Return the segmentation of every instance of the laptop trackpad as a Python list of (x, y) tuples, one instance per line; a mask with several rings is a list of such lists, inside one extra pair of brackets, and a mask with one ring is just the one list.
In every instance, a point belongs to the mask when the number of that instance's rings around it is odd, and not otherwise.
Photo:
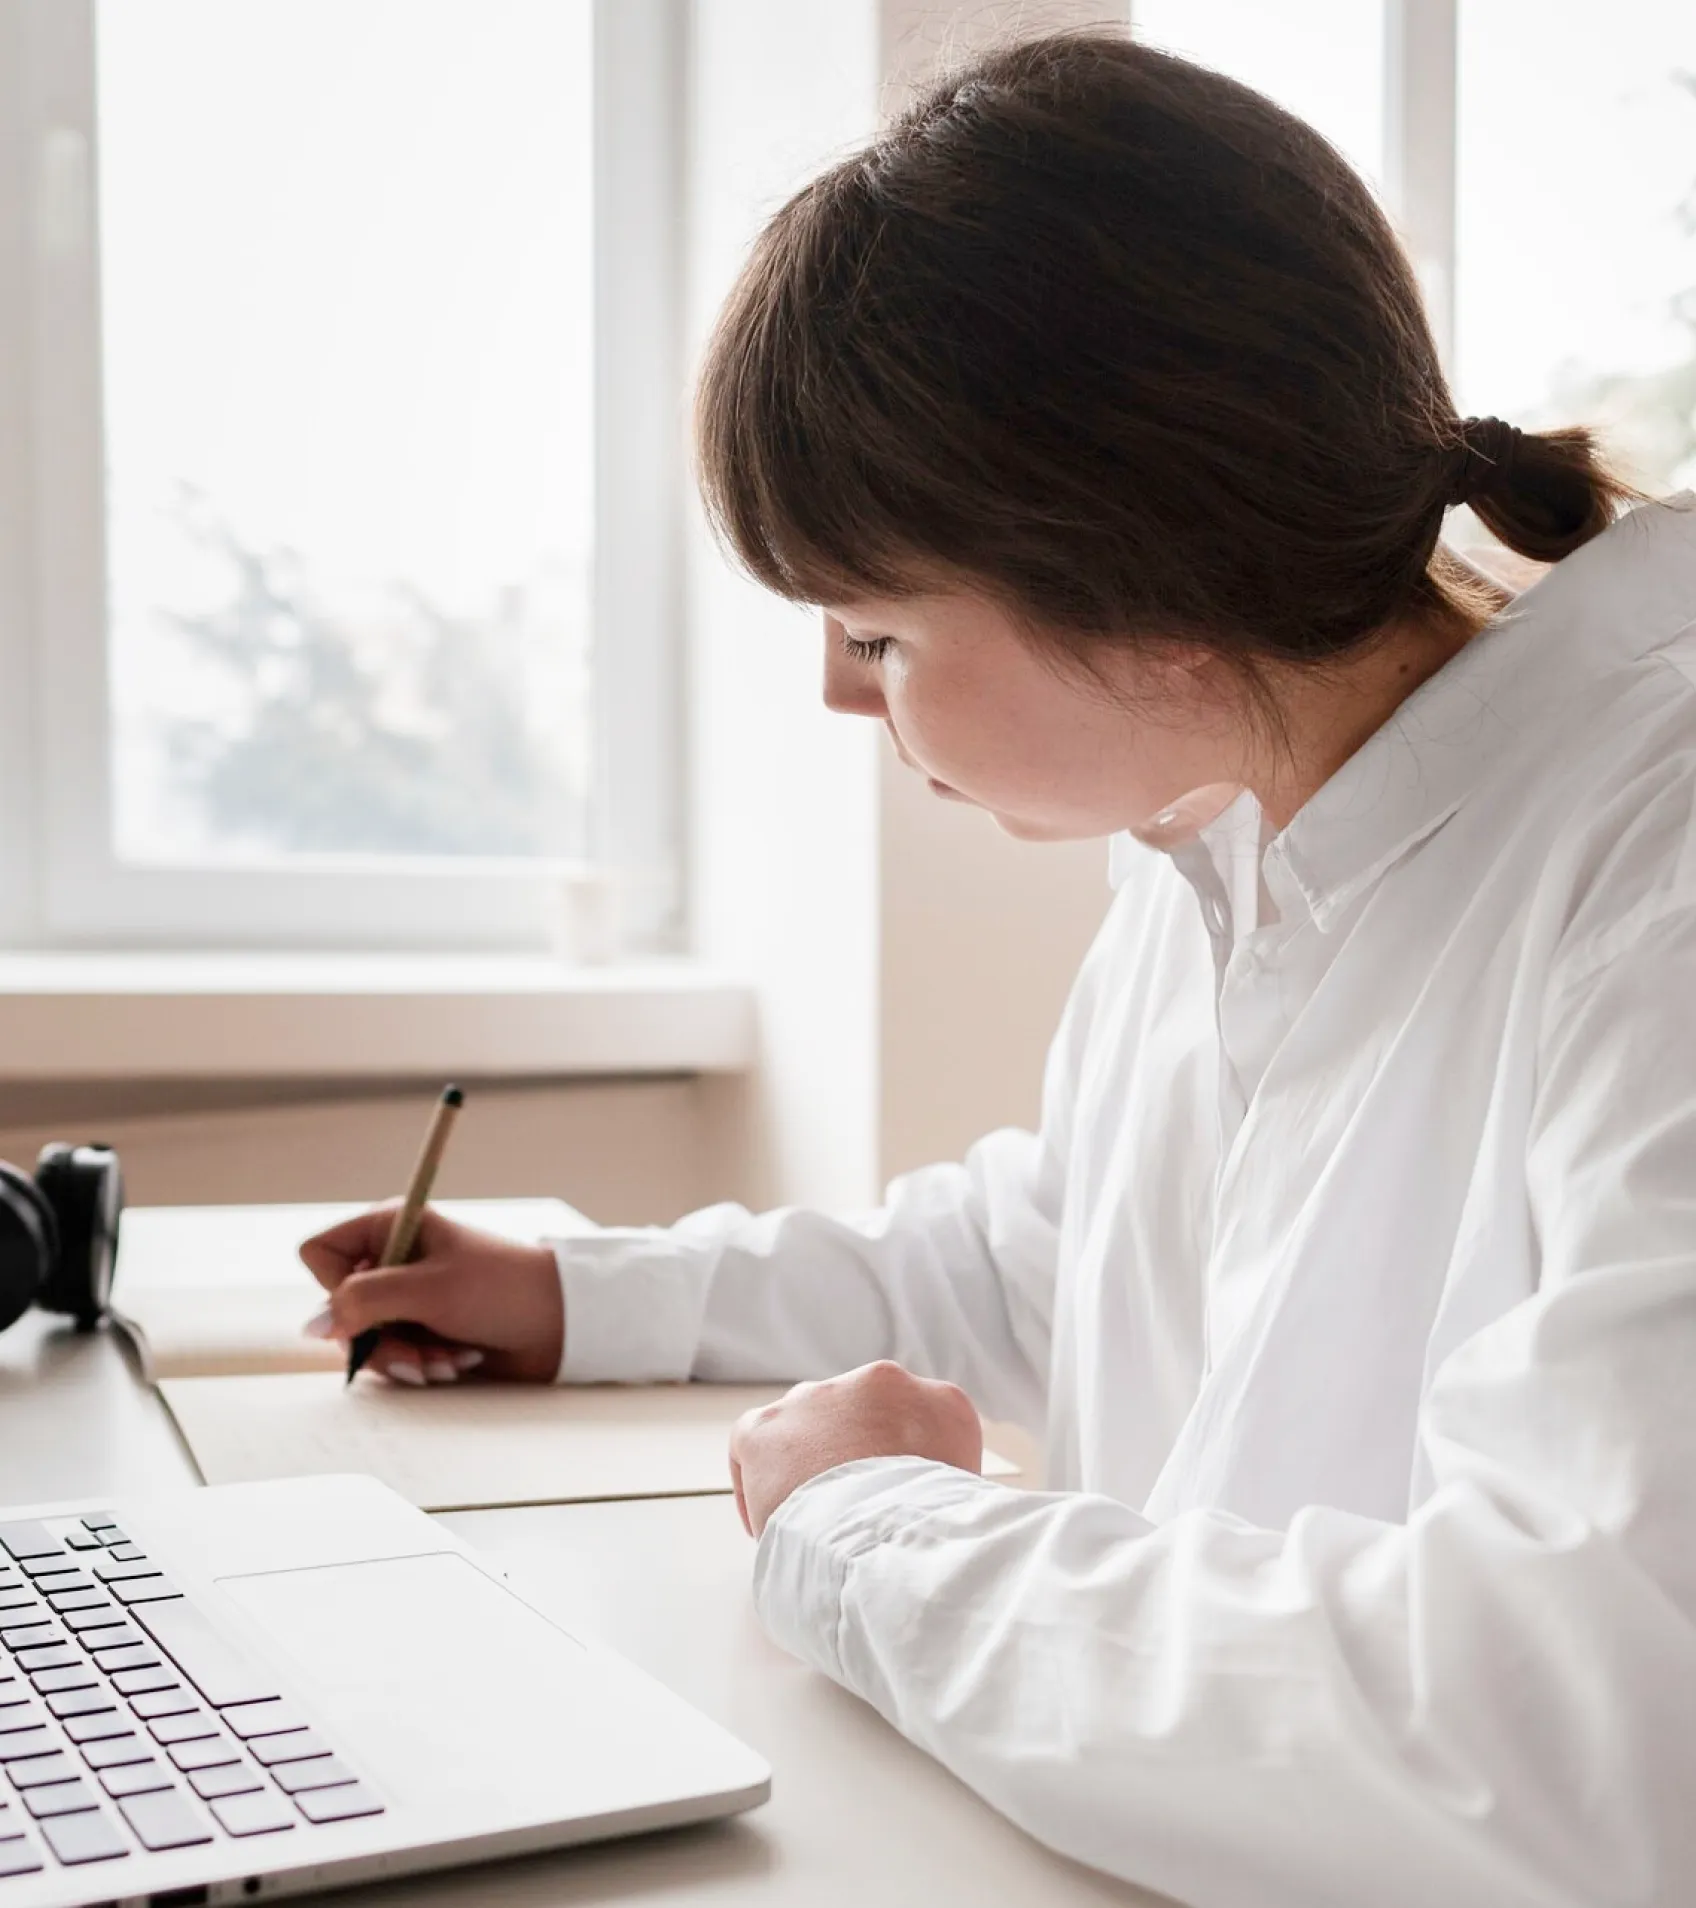
[(460, 1812), (462, 1807), (542, 1820), (636, 1805), (668, 1787), (664, 1744), (685, 1707), (620, 1661), (584, 1647), (459, 1554), (449, 1552), (219, 1579), (219, 1587), (264, 1633), (334, 1747), (394, 1800)]

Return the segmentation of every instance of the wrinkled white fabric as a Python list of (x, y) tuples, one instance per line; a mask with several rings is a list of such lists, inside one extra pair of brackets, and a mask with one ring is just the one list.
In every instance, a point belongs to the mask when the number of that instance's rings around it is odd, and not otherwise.
[(1036, 1837), (1081, 1860), (1207, 1908), (1499, 1908), (1696, 1903), (1696, 496), (1640, 507), (1541, 579), (1410, 697), (1266, 846), (1252, 793), (1173, 855), (1114, 840), (1115, 902), (1079, 977), (1049, 1061), (1040, 1134), (994, 1132), (960, 1162), (906, 1175), (877, 1212), (843, 1218), (714, 1207), (671, 1229), (560, 1242), (569, 1379), (806, 1377), (886, 1356), (965, 1385), (986, 1415), (1017, 1417), (1047, 1433), (1050, 1489), (1023, 1494), (917, 1458), (845, 1464), (802, 1487), (770, 1522), (756, 1554), (756, 1600), (774, 1636), (861, 1695)]

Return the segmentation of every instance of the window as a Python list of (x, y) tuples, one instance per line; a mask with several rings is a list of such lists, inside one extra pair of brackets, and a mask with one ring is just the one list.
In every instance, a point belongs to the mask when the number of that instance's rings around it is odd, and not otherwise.
[(1632, 478), (1655, 492), (1696, 485), (1696, 11), (1687, 0), (1613, 0), (1604, 15), (1582, 0), (1132, 0), (1142, 36), (1242, 78), (1315, 124), (1379, 190), (1413, 253), (1461, 413), (1500, 414), (1530, 429), (1580, 421), (1601, 426), (1607, 447)]
[(539, 947), (558, 880), (591, 867), (624, 890), (637, 945), (664, 946), (675, 928), (677, 711), (672, 707), (679, 371), (674, 352), (674, 24), (669, 0), (0, 0), (19, 57), (0, 86), (0, 139), (14, 139), (20, 191), (0, 194), (16, 333), (27, 338), (35, 435), (11, 484), (36, 510), (31, 614), (0, 637), (1, 663), (35, 679), (34, 883), (7, 866), (9, 938), (54, 943)]
[[(1696, 9), (1686, 0), (1611, 0), (1605, 15), (1536, 0), (1465, 0), (1458, 21), (1455, 372), (1463, 410), (1496, 412), (1529, 425), (1597, 423), (1628, 474), (1654, 491), (1696, 486)], [(1559, 31), (1555, 12), (1571, 15)]]

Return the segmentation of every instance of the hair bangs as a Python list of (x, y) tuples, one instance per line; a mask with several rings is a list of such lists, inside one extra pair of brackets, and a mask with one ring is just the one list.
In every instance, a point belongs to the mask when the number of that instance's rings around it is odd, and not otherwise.
[(724, 546), (756, 581), (792, 601), (823, 604), (916, 594), (936, 562), (913, 539), (912, 458), (900, 448), (914, 427), (894, 414), (886, 381), (877, 374), (876, 320), (863, 294), (880, 231), (861, 164), (851, 161), (805, 188), (780, 211), (762, 235), (709, 340), (697, 385), (695, 424), (698, 483), (709, 521)]

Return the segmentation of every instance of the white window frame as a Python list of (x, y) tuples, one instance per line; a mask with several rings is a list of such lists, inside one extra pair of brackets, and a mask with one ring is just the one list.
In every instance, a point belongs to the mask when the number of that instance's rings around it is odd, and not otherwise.
[[(0, 0), (0, 943), (17, 947), (538, 948), (547, 944), (558, 885), (537, 861), (292, 856), (285, 864), (141, 866), (119, 862), (111, 845), (95, 98), (94, 0)], [(676, 946), (680, 900), (680, 555), (682, 512), (680, 152), (684, 0), (592, 0), (594, 19), (594, 720), (591, 815), (592, 867), (621, 893), (627, 943), (644, 952)]]
[(1456, 235), (1458, 0), (1384, 0), (1384, 99), (1383, 166), (1384, 198), (1415, 266), (1445, 375), (1453, 376)]

